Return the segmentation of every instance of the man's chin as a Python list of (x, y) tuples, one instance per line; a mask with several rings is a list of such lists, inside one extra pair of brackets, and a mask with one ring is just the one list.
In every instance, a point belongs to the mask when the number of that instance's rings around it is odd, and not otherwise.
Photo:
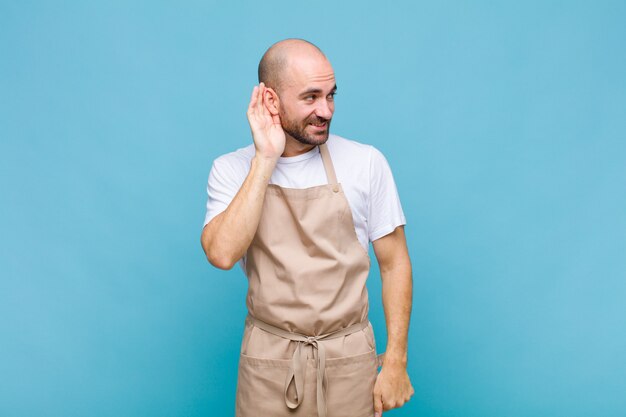
[(329, 131), (327, 127), (325, 130), (312, 133), (313, 134), (308, 135), (309, 138), (315, 141), (319, 141), (323, 143), (327, 141), (329, 136)]
[(310, 135), (297, 137), (293, 136), (298, 142), (308, 145), (320, 145), (326, 143), (329, 137), (329, 132), (321, 132), (318, 134)]
[(328, 133), (324, 133), (326, 134), (315, 135), (314, 138), (311, 139), (311, 142), (316, 142), (313, 144), (317, 145), (320, 145), (326, 143), (329, 137)]

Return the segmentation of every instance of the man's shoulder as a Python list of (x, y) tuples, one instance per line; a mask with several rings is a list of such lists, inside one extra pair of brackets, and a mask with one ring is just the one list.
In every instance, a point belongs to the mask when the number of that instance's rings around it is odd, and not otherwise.
[(372, 145), (363, 143), (334, 134), (330, 134), (329, 139), (327, 143), (331, 154), (334, 152), (350, 158), (369, 156), (375, 148)]
[(215, 169), (220, 169), (243, 170), (247, 172), (251, 163), (252, 158), (254, 157), (255, 152), (254, 144), (249, 145), (221, 155), (214, 160), (213, 164)]
[(329, 137), (328, 145), (330, 153), (343, 163), (347, 163), (353, 168), (361, 167), (366, 168), (380, 166), (387, 163), (384, 155), (378, 148), (371, 144), (367, 144), (336, 135), (332, 134)]

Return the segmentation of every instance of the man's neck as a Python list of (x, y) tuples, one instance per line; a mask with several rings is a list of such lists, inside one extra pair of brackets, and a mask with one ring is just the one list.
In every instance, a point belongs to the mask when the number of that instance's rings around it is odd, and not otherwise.
[(316, 146), (316, 145), (303, 144), (290, 136), (286, 133), (286, 138), (285, 147), (284, 151), (281, 157), (291, 157), (300, 155), (308, 152)]

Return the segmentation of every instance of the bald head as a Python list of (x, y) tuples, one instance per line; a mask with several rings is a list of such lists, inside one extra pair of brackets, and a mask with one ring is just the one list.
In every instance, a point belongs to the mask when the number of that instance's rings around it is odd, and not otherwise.
[(259, 64), (258, 71), (259, 82), (263, 82), (266, 86), (271, 88), (278, 93), (281, 89), (288, 76), (288, 72), (290, 65), (295, 59), (302, 58), (322, 58), (326, 61), (326, 58), (322, 51), (315, 45), (303, 39), (285, 39), (274, 44), (265, 52)]

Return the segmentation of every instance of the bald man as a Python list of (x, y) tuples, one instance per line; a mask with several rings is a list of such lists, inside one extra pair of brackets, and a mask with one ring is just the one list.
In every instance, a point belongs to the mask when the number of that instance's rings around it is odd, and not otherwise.
[[(254, 143), (215, 159), (209, 176), (207, 210), (201, 240), (208, 261), (217, 268), (230, 269), (238, 262), (248, 279), (247, 309), (239, 366), (236, 405), (236, 416), (310, 416), (331, 417), (380, 416), (383, 411), (402, 406), (414, 393), (407, 372), (407, 339), (412, 297), (411, 266), (404, 233), (405, 219), (391, 171), (385, 158), (376, 148), (329, 133), (337, 89), (333, 67), (319, 48), (302, 39), (287, 39), (272, 45), (264, 54), (258, 67), (259, 85), (254, 86), (247, 113)], [(368, 319), (369, 306), (366, 282), (370, 266), (368, 251), (370, 241), (381, 270), (383, 302), (388, 336), (386, 354), (377, 355), (373, 329)]]

